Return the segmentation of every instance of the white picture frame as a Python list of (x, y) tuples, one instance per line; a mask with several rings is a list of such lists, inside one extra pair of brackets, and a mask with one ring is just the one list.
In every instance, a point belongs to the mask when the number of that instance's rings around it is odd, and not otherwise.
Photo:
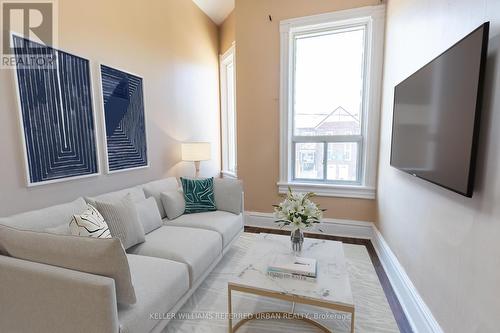
[[(112, 174), (144, 169), (150, 168), (149, 148), (148, 123), (148, 119), (145, 104), (145, 96), (144, 92), (145, 88), (144, 78), (140, 75), (113, 65), (109, 65), (102, 63), (98, 63), (98, 79), (100, 92), (101, 108), (102, 121), (101, 124), (101, 130), (103, 134), (105, 169), (106, 174)], [(110, 169), (110, 163), (108, 145), (108, 140), (106, 126), (107, 123), (106, 118), (106, 112), (104, 98), (102, 71), (103, 66), (110, 68), (128, 75), (134, 76), (141, 79), (142, 93), (144, 124), (144, 133), (146, 153), (146, 164), (140, 166), (125, 168), (114, 170)]]
[[(94, 177), (101, 175), (101, 162), (99, 144), (100, 139), (97, 129), (96, 109), (95, 100), (94, 87), (91, 70), (92, 65), (90, 60), (81, 56), (76, 55), (74, 52), (67, 51), (59, 48), (50, 47), (57, 51), (62, 52), (77, 57), (86, 61), (87, 65), (90, 96), (91, 113), (93, 121), (93, 129), (92, 134), (94, 138), (94, 145), (96, 168), (96, 172), (73, 176), (63, 177), (45, 180), (34, 181), (31, 175), (30, 171), (32, 164), (30, 163), (35, 161), (29, 161), (27, 143), (25, 135), (25, 130), (21, 97), (21, 91), (18, 78), (18, 67), (16, 66), (12, 71), (13, 79), (12, 81), (15, 87), (17, 110), (17, 116), (20, 130), (19, 133), (21, 142), (23, 161), (25, 173), (25, 182), (27, 187), (34, 187), (44, 185), (64, 182)], [(26, 38), (20, 34), (14, 32), (10, 32), (10, 37), (12, 41), (15, 37)]]

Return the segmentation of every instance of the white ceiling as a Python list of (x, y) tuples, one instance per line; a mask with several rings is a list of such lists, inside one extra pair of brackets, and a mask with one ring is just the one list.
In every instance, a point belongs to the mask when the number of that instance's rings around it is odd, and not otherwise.
[(221, 24), (234, 8), (235, 4), (235, 0), (193, 0), (193, 2), (209, 16), (217, 25)]

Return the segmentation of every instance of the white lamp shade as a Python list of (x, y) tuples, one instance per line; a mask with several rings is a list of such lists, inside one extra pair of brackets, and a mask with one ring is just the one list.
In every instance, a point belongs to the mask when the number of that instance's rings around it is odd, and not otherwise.
[(189, 143), (182, 143), (181, 147), (182, 153), (182, 161), (199, 161), (210, 160), (211, 156), (211, 148), (210, 143), (206, 142), (193, 142)]

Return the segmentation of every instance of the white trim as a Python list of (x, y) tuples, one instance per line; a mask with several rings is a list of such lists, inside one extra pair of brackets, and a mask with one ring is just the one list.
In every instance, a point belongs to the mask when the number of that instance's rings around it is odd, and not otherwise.
[(385, 5), (381, 5), (364, 7), (304, 17), (284, 20), (280, 22), (280, 47), (281, 51), (280, 72), (280, 170), (278, 185), (279, 192), (283, 193), (283, 186), (290, 186), (296, 190), (302, 190), (313, 187), (293, 180), (292, 169), (292, 106), (291, 102), (293, 90), (293, 69), (290, 65), (294, 63), (293, 40), (295, 34), (310, 31), (315, 31), (349, 25), (365, 24), (367, 31), (365, 63), (365, 79), (362, 131), (363, 135), (361, 164), (361, 185), (341, 185), (326, 183), (314, 183), (314, 186), (321, 185), (321, 196), (346, 197), (370, 199), (375, 198), (377, 154), (380, 110), (380, 88), (382, 80), (383, 46), (385, 11)]
[(376, 195), (376, 189), (373, 187), (354, 185), (344, 185), (317, 183), (282, 182), (277, 182), (279, 194), (287, 193), (289, 187), (296, 192), (314, 192), (317, 196), (336, 197), (342, 197), (364, 199), (375, 199)]
[[(101, 113), (102, 117), (101, 126), (101, 130), (103, 134), (103, 140), (106, 174), (112, 174), (125, 172), (149, 168), (151, 166), (150, 162), (151, 158), (150, 157), (148, 133), (148, 121), (146, 109), (145, 90), (145, 85), (144, 78), (141, 76), (132, 72), (124, 70), (118, 67), (101, 63), (99, 63), (97, 67), (98, 69), (98, 75), (99, 88), (101, 104)], [(106, 120), (104, 104), (104, 99), (102, 87), (102, 66), (106, 66), (137, 77), (141, 78), (142, 82), (143, 105), (144, 109), (145, 135), (146, 143), (147, 165), (143, 166), (122, 169), (111, 171), (109, 169), (109, 163), (107, 145), (106, 124)]]
[[(222, 157), (222, 173), (227, 176), (235, 178), (237, 177), (237, 131), (236, 91), (236, 59), (235, 42), (233, 42), (230, 48), (223, 54), (219, 56), (220, 82), (221, 113), (221, 141), (222, 147), (221, 151)], [(235, 159), (234, 164), (235, 169), (234, 172), (227, 170), (228, 163), (227, 149), (228, 135), (227, 130), (228, 126), (227, 122), (228, 104), (226, 72), (227, 65), (232, 62), (233, 70), (233, 84), (234, 94), (233, 98), (234, 108), (234, 141)]]
[[(92, 67), (90, 59), (77, 55), (73, 52), (67, 51), (58, 47), (47, 45), (57, 51), (65, 52), (88, 61), (89, 80), (91, 93), (91, 100), (94, 131), (94, 135), (96, 154), (97, 170), (95, 173), (70, 177), (68, 177), (32, 183), (29, 171), (29, 164), (27, 152), (22, 110), (17, 72), (17, 66), (15, 66), (11, 72), (13, 76), (13, 80), (12, 81), (15, 86), (14, 89), (16, 94), (17, 114), (18, 122), (20, 130), (20, 137), (22, 145), (22, 152), (25, 169), (25, 181), (27, 187), (34, 187), (51, 184), (100, 176), (101, 174), (101, 163), (99, 143), (100, 139), (97, 127), (97, 117), (94, 89), (94, 82), (92, 78)], [(9, 38), (13, 40), (14, 36), (29, 39), (21, 34), (11, 31)]]
[[(370, 239), (387, 276), (394, 291), (412, 328), (413, 332), (418, 333), (443, 333), (442, 329), (421, 297), (402, 266), (392, 251), (375, 225), (371, 222), (323, 218), (321, 227), (325, 234), (347, 237)], [(281, 229), (276, 223), (272, 213), (251, 212), (247, 211), (245, 214), (245, 225), (250, 226)]]
[[(320, 227), (323, 232), (316, 230), (312, 230), (309, 232), (316, 233), (333, 234), (338, 236), (368, 239), (372, 239), (373, 226), (372, 222), (350, 220), (338, 219), (324, 218)], [(282, 228), (276, 223), (272, 213), (252, 212), (247, 211), (244, 215), (245, 221), (245, 225), (250, 226), (289, 230), (287, 227)]]
[(421, 297), (405, 271), (377, 228), (374, 225), (372, 243), (382, 264), (387, 276), (412, 328), (415, 333), (443, 333), (442, 329)]
[(346, 24), (346, 22), (352, 22), (353, 18), (360, 18), (370, 16), (375, 16), (380, 15), (385, 16), (385, 4), (368, 6), (343, 10), (332, 12), (313, 15), (302, 17), (292, 18), (280, 21), (280, 31), (289, 31), (292, 29), (299, 31), (308, 30), (312, 27), (315, 29), (320, 29), (329, 28), (333, 26), (341, 26)]
[(223, 177), (224, 178), (228, 178), (237, 179), (237, 175), (235, 173), (228, 171), (223, 171), (225, 170), (221, 171), (221, 173)]

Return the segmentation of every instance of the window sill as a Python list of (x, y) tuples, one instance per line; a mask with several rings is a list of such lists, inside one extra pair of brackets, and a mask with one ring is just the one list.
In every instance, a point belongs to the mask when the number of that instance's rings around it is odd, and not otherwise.
[(334, 197), (356, 198), (361, 199), (375, 199), (376, 191), (374, 187), (351, 185), (340, 185), (311, 183), (289, 182), (277, 182), (279, 193), (287, 193), (289, 186), (293, 191), (304, 192), (314, 192), (317, 196)]
[(237, 179), (237, 177), (236, 173), (228, 171), (226, 171), (222, 170), (221, 173), (222, 174), (222, 178), (226, 178)]

